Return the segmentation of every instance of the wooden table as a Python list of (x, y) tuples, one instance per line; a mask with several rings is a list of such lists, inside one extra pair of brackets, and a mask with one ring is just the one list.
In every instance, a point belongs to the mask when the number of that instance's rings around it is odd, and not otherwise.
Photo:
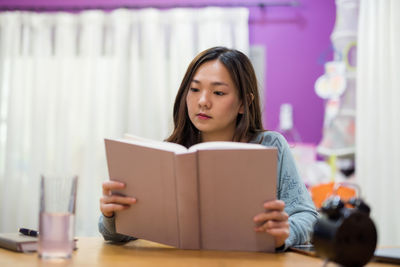
[[(136, 240), (124, 245), (117, 245), (104, 242), (102, 238), (98, 237), (80, 237), (77, 244), (78, 250), (74, 251), (72, 259), (66, 260), (42, 260), (38, 258), (37, 253), (18, 253), (0, 248), (0, 267), (7, 266), (13, 267), (22, 266), (105, 266), (109, 267), (130, 266), (204, 266), (210, 267), (217, 266), (282, 266), (305, 266), (310, 267), (315, 266), (322, 267), (324, 262), (320, 259), (292, 252), (276, 253), (229, 252), (213, 251), (185, 250), (181, 250), (142, 240)], [(366, 266), (390, 266), (392, 265), (372, 262)], [(326, 266), (336, 266), (336, 264), (330, 263)]]

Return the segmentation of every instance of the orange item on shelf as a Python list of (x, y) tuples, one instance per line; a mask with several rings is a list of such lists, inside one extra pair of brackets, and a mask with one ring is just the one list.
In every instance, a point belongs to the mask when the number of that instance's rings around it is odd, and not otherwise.
[[(312, 199), (317, 209), (320, 209), (322, 205), (326, 199), (334, 194), (339, 195), (342, 200), (346, 201), (355, 196), (356, 196), (356, 190), (352, 188), (346, 186), (346, 184), (341, 184), (339, 185), (333, 182), (329, 182), (331, 183), (326, 183), (320, 184), (313, 186), (309, 189), (311, 194)], [(335, 193), (334, 191), (336, 186), (339, 186)]]

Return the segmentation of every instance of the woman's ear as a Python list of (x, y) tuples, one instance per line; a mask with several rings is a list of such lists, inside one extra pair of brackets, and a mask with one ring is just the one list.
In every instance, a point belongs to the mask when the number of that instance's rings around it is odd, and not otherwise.
[(254, 94), (250, 93), (246, 96), (248, 97), (247, 101), (248, 99), (249, 107), (251, 105), (254, 100)]
[(240, 106), (238, 114), (239, 113), (240, 114), (244, 114), (244, 106), (243, 101), (240, 102), (242, 102)]
[[(246, 95), (247, 101), (249, 106), (251, 105), (254, 100), (254, 95), (251, 93), (250, 93)], [(242, 100), (242, 102), (239, 110), (239, 114), (244, 114), (244, 104)]]

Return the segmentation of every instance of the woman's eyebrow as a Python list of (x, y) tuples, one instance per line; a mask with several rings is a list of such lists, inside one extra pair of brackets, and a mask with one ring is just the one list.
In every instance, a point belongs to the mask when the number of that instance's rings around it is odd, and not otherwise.
[[(221, 85), (229, 87), (229, 85), (227, 83), (215, 81), (215, 82), (210, 83), (214, 86), (221, 86)], [(201, 84), (201, 81), (193, 79), (192, 82), (197, 84)]]

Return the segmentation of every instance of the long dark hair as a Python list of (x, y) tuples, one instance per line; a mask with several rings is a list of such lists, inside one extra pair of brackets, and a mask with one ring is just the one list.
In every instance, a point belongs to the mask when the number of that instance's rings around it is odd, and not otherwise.
[(244, 107), (244, 114), (238, 114), (234, 136), (232, 141), (250, 141), (257, 132), (263, 131), (257, 81), (253, 67), (248, 57), (240, 51), (233, 49), (229, 49), (225, 47), (213, 47), (202, 52), (194, 58), (188, 67), (176, 96), (173, 112), (174, 125), (174, 129), (172, 133), (165, 141), (177, 143), (189, 147), (197, 143), (201, 142), (201, 136), (199, 130), (192, 124), (188, 115), (186, 99), (193, 77), (199, 67), (205, 62), (217, 59), (226, 67), (231, 76), (232, 80), (239, 92), (239, 98), (242, 102)]

